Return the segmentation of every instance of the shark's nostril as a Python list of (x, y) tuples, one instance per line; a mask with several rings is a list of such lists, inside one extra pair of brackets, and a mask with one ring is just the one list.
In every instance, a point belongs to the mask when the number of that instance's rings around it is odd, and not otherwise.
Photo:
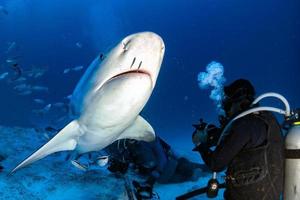
[(127, 44), (125, 43), (123, 43), (123, 50), (126, 51), (128, 50)]
[(129, 41), (124, 41), (122, 42), (123, 46), (123, 50), (126, 51), (127, 51), (129, 47), (128, 46), (131, 41), (132, 40), (127, 40)]

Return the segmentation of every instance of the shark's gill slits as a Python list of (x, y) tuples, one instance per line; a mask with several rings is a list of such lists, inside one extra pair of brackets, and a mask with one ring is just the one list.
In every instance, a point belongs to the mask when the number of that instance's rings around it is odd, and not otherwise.
[(138, 69), (139, 70), (142, 64), (142, 60), (139, 64)]
[(131, 69), (133, 65), (134, 65), (136, 58), (135, 56), (130, 67)]

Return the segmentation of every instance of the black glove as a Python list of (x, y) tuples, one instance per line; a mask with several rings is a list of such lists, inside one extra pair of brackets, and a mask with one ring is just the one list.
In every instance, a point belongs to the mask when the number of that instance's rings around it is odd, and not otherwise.
[(125, 174), (126, 173), (128, 169), (129, 163), (122, 162), (115, 159), (111, 159), (109, 163), (109, 165), (107, 169), (111, 172), (114, 173), (119, 172), (123, 174)]
[(222, 130), (214, 125), (210, 124), (208, 127), (207, 132), (207, 142), (206, 142), (209, 147), (216, 146), (222, 132)]
[(221, 130), (214, 125), (213, 124), (209, 124), (200, 119), (200, 123), (197, 125), (193, 125), (195, 128), (195, 130), (192, 137), (193, 143), (197, 146), (204, 143), (208, 145), (209, 147), (214, 146), (216, 145), (221, 133)]
[(204, 119), (200, 119), (200, 123), (198, 124), (194, 124), (193, 126), (195, 127), (195, 131), (193, 132), (192, 139), (193, 142), (196, 146), (200, 144), (201, 143), (206, 143), (207, 139), (207, 133), (206, 128), (208, 125), (207, 123), (202, 120)]
[(140, 183), (136, 181), (133, 181), (132, 183), (135, 188), (135, 193), (138, 200), (147, 199), (152, 199), (153, 193), (153, 185), (148, 183), (147, 181), (143, 183)]
[(209, 147), (207, 143), (202, 143), (198, 145), (192, 149), (192, 151), (196, 151), (200, 153), (206, 151), (210, 150), (209, 149)]

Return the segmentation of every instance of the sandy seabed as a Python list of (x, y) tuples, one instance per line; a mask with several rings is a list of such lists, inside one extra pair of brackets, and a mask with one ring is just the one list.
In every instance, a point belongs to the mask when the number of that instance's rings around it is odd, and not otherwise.
[[(67, 152), (53, 154), (16, 172), (16, 173), (10, 176), (9, 172), (28, 156), (49, 140), (43, 132), (37, 132), (33, 129), (25, 128), (0, 126), (0, 154), (3, 160), (0, 163), (4, 168), (0, 175), (0, 199), (11, 200), (79, 200), (127, 200), (125, 189), (123, 177), (117, 177), (104, 168), (96, 168), (83, 172), (74, 167), (69, 161), (65, 161), (65, 157), (67, 156)], [(180, 195), (188, 191), (202, 187), (206, 185), (208, 180), (212, 176), (204, 172), (197, 182), (187, 182), (179, 184), (156, 184), (154, 189), (159, 195), (161, 200), (174, 200), (176, 196)], [(192, 160), (199, 159), (188, 150), (184, 149), (177, 149), (179, 153)], [(202, 195), (192, 199), (207, 199), (206, 195)], [(134, 176), (129, 174), (125, 175), (130, 179), (134, 179)], [(176, 141), (172, 140), (172, 146), (176, 146)], [(221, 191), (217, 199), (222, 199)]]

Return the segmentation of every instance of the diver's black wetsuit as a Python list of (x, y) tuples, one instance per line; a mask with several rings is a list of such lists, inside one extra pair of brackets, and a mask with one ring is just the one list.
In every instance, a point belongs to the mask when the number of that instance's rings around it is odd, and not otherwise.
[(203, 159), (210, 169), (214, 171), (222, 171), (227, 166), (226, 178), (227, 188), (224, 194), (224, 198), (227, 200), (248, 200), (252, 199), (257, 200), (274, 200), (279, 199), (283, 188), (283, 141), (281, 135), (281, 129), (272, 113), (264, 112), (259, 114), (252, 114), (239, 119), (234, 122), (229, 130), (229, 134), (225, 136), (223, 141), (219, 144), (213, 152), (204, 144), (199, 145), (196, 149), (200, 152)]

